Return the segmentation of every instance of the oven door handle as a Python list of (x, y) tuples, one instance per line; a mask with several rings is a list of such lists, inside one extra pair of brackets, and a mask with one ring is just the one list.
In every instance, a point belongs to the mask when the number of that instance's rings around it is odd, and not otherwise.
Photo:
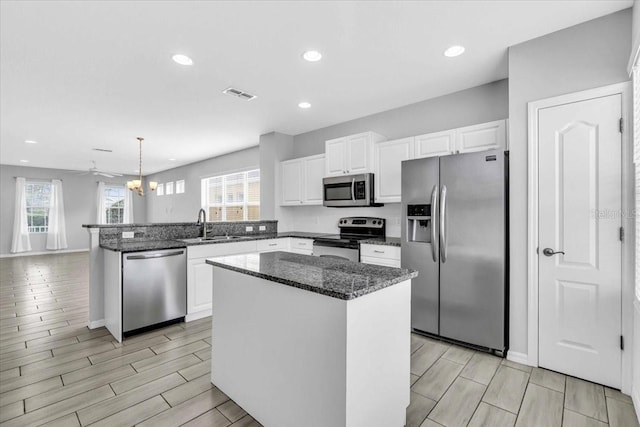
[(352, 178), (351, 191), (351, 196), (352, 200), (355, 204), (356, 201), (355, 194), (355, 178)]

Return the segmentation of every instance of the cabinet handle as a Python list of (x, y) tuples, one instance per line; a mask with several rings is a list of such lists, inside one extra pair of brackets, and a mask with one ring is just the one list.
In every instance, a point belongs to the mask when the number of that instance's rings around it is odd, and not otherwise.
[(379, 253), (384, 254), (385, 252), (386, 251), (374, 250), (374, 253)]
[(271, 243), (273, 244), (268, 244), (268, 246), (277, 246), (277, 243)]
[(307, 246), (307, 243), (298, 243), (299, 246)]

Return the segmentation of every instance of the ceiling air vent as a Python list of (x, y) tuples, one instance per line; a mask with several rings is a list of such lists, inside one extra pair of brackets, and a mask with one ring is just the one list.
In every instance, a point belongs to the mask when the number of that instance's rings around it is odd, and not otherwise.
[(250, 94), (234, 88), (230, 87), (222, 91), (222, 93), (238, 97), (247, 101), (255, 99), (257, 96)]
[(94, 151), (105, 152), (111, 153), (113, 150), (110, 149), (96, 148), (91, 149)]

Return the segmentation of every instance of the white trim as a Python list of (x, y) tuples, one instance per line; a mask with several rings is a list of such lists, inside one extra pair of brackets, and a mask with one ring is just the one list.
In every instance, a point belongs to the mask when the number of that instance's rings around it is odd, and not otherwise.
[(633, 404), (639, 424), (640, 422), (640, 390), (636, 389), (635, 389), (631, 397), (632, 397)]
[(46, 255), (57, 254), (68, 253), (85, 252), (89, 251), (88, 247), (83, 249), (75, 249), (55, 250), (36, 252), (27, 252), (4, 254), (0, 254), (0, 258), (8, 258), (14, 257), (33, 256)]
[[(526, 365), (530, 365), (529, 357), (527, 353), (516, 352), (509, 350), (506, 355), (507, 360)], [(531, 365), (534, 366), (538, 366), (536, 365)]]
[(188, 314), (185, 317), (185, 322), (189, 322), (204, 318), (212, 315), (212, 311), (210, 310), (204, 310), (199, 312)]
[[(625, 124), (622, 137), (622, 184), (621, 188), (623, 212), (628, 212), (634, 205), (634, 194), (633, 159), (630, 133), (633, 127), (630, 120), (632, 108), (632, 93), (631, 82), (624, 82), (536, 101), (528, 102), (528, 240), (527, 244), (528, 328), (528, 365), (538, 366), (538, 258), (537, 254), (538, 242), (538, 113), (540, 109), (601, 97), (622, 94), (622, 116)], [(633, 348), (632, 321), (633, 303), (633, 269), (635, 234), (635, 225), (633, 219), (628, 215), (622, 219), (625, 230), (625, 239), (622, 245), (622, 332), (627, 350)], [(629, 394), (631, 389), (632, 352), (628, 350), (622, 353), (621, 377), (622, 381), (622, 392)]]
[(106, 323), (105, 319), (99, 319), (101, 320), (91, 321), (89, 322), (88, 327), (90, 329), (95, 329), (100, 327), (104, 327), (106, 324)]

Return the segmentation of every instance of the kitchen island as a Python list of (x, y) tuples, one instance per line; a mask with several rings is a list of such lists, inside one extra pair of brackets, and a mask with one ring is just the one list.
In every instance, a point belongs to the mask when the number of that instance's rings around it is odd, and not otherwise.
[(418, 274), (412, 271), (283, 252), (245, 254), (207, 259), (207, 264), (213, 265), (212, 382), (266, 427), (309, 426), (403, 426), (409, 401), (410, 307), (411, 279)]

